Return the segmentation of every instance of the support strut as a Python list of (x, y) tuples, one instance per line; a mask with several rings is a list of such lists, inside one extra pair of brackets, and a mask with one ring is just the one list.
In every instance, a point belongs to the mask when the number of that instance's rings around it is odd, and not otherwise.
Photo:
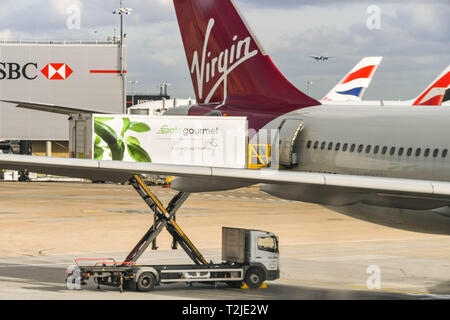
[(190, 195), (188, 192), (180, 192), (173, 197), (165, 209), (160, 200), (150, 190), (138, 175), (134, 175), (130, 180), (130, 183), (154, 213), (154, 223), (125, 259), (124, 263), (129, 263), (136, 262), (151, 243), (153, 248), (156, 248), (156, 238), (164, 228), (172, 235), (173, 239), (172, 248), (178, 243), (193, 261), (196, 265), (207, 264), (206, 260), (175, 221), (175, 216), (177, 211)]

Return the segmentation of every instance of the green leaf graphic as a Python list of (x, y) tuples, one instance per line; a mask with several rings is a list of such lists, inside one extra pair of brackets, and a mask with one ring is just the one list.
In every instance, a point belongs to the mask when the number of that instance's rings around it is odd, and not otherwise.
[(109, 120), (114, 120), (114, 118), (112, 117), (96, 117), (95, 116), (94, 121), (102, 122), (111, 121)]
[(95, 137), (94, 145), (97, 146), (101, 143), (101, 138), (98, 136)]
[(125, 151), (125, 145), (123, 141), (122, 140), (118, 140), (119, 150), (120, 154), (119, 155), (119, 159), (116, 160), (123, 160)]
[(97, 135), (109, 145), (117, 143), (117, 139), (118, 139), (116, 132), (109, 126), (101, 122), (95, 121), (94, 124), (94, 130)]
[(147, 132), (151, 130), (151, 128), (146, 124), (142, 122), (131, 122), (129, 127), (129, 131), (130, 130), (137, 132)]
[(128, 152), (132, 159), (136, 161), (137, 162), (151, 162), (151, 159), (147, 152), (142, 148), (138, 145), (134, 144), (131, 144), (127, 143), (127, 148)]
[(122, 139), (123, 138), (126, 131), (128, 130), (130, 126), (130, 122), (129, 118), (123, 118), (123, 126), (121, 134)]
[(102, 160), (103, 158), (104, 149), (95, 145), (94, 148), (94, 159), (97, 160)]
[(94, 121), (94, 130), (97, 135), (107, 144), (111, 151), (111, 156), (112, 160), (123, 160), (125, 146), (121, 140), (119, 144), (117, 135), (115, 131), (110, 127), (102, 122)]
[(126, 139), (127, 144), (132, 144), (140, 146), (140, 142), (139, 141), (136, 137), (130, 136)]

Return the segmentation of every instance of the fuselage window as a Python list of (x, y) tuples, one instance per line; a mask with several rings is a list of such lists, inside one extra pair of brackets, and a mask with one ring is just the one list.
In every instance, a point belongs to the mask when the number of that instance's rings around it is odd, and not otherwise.
[(317, 149), (318, 147), (319, 142), (317, 141), (315, 141), (314, 145), (314, 149)]
[(437, 157), (439, 153), (439, 149), (434, 149), (433, 153), (433, 157), (436, 158)]
[(353, 152), (355, 149), (356, 145), (354, 144), (352, 144), (350, 148), (350, 152)]
[(363, 145), (361, 145), (363, 144), (359, 145), (358, 149), (358, 153), (361, 153), (363, 149)]
[(400, 149), (399, 147), (398, 155), (401, 156), (403, 155), (404, 149), (402, 146)]
[(310, 139), (307, 143), (307, 148), (309, 149), (311, 146), (312, 142)]
[(328, 150), (332, 150), (333, 144), (331, 141), (328, 145)]
[(446, 157), (448, 153), (448, 149), (444, 149), (442, 152), (442, 157), (445, 158), (446, 158)]
[(325, 140), (324, 142), (322, 142), (321, 146), (321, 150), (323, 150), (325, 148), (326, 144)]
[(391, 156), (395, 154), (396, 147), (395, 149), (395, 147), (391, 147), (390, 152), (390, 154)]
[(411, 156), (413, 151), (414, 150), (410, 147), (411, 148), (408, 148), (407, 152), (407, 156)]
[(379, 146), (378, 145), (374, 147), (374, 154), (378, 154), (379, 150)]
[(387, 147), (385, 145), (382, 149), (382, 154), (385, 155), (387, 151)]
[(426, 157), (428, 157), (430, 153), (430, 149), (428, 147), (426, 150), (425, 148), (424, 155)]
[(421, 152), (421, 148), (417, 148), (415, 155), (418, 157), (419, 155), (420, 157)]
[(371, 147), (369, 144), (366, 148), (366, 152), (367, 154), (370, 153)]
[(342, 144), (338, 143), (337, 143), (335, 147), (335, 150), (338, 151), (340, 150), (340, 145)]
[(341, 149), (345, 152), (346, 152), (348, 147), (348, 143), (346, 143), (343, 145), (343, 149)]

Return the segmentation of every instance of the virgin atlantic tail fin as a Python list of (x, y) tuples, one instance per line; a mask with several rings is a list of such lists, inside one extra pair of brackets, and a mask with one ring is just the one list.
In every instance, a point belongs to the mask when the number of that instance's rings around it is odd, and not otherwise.
[(450, 64), (416, 99), (413, 99), (413, 105), (421, 105), (438, 106), (442, 105), (446, 92), (450, 85)]
[(301, 107), (320, 105), (318, 101), (306, 95), (293, 86), (280, 72), (263, 49), (240, 13), (233, 0), (174, 0), (175, 8), (193, 84), (195, 90), (197, 102), (206, 104), (215, 103), (219, 104), (261, 106), (268, 105), (297, 105)]
[(325, 101), (361, 101), (366, 89), (368, 88), (377, 69), (383, 58), (384, 57), (365, 57), (322, 99)]

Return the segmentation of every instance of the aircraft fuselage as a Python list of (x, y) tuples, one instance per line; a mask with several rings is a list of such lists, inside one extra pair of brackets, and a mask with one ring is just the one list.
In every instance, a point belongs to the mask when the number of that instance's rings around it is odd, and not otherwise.
[[(266, 126), (267, 132), (280, 127), (285, 119), (297, 119), (303, 122), (304, 127), (293, 149), (297, 156), (297, 163), (288, 170), (383, 177), (443, 181), (450, 181), (450, 155), (449, 126), (450, 108), (440, 107), (426, 107), (416, 108), (409, 106), (370, 107), (366, 106), (327, 106), (301, 109), (290, 113), (276, 119)], [(419, 198), (397, 194), (386, 194), (340, 188), (279, 185), (263, 185), (261, 189), (270, 194), (286, 199), (317, 203), (344, 214), (375, 223), (408, 230), (445, 234), (450, 234), (450, 199), (442, 198)], [(259, 138), (254, 136), (253, 143)]]

